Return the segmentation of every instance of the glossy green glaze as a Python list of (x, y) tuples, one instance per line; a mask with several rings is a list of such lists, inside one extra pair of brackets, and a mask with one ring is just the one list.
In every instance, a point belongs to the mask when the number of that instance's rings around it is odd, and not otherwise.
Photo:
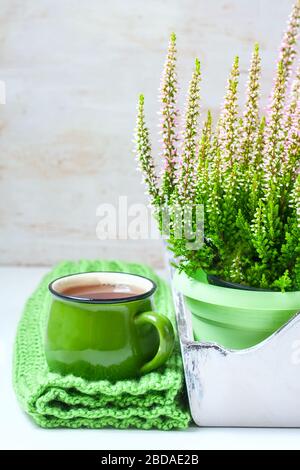
[(264, 340), (290, 320), (293, 315), (300, 310), (300, 292), (289, 292), (285, 293), (277, 292), (255, 291), (240, 290), (221, 287), (209, 284), (205, 273), (199, 269), (192, 278), (181, 272), (176, 272), (174, 278), (175, 287), (184, 294), (187, 306), (192, 314), (193, 331), (195, 340), (205, 342), (213, 342), (230, 349), (245, 349), (253, 346)]
[(49, 315), (46, 339), (46, 357), (50, 370), (63, 374), (71, 374), (92, 380), (104, 379), (115, 380), (129, 378), (148, 372), (164, 364), (172, 352), (174, 344), (174, 335), (173, 328), (167, 317), (152, 311), (152, 295), (142, 299), (111, 303), (95, 302), (91, 303), (62, 298), (53, 295)]

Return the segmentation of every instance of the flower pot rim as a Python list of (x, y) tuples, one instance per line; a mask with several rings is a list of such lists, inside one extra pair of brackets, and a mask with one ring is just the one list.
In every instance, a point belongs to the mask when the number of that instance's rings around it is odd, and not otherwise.
[(289, 310), (291, 309), (300, 310), (300, 291), (288, 292), (261, 291), (243, 290), (226, 287), (216, 286), (208, 283), (206, 274), (201, 270), (197, 272), (197, 278), (189, 276), (184, 272), (180, 272), (176, 269), (173, 280), (176, 289), (186, 296), (199, 301), (206, 302), (217, 305), (222, 305), (228, 307), (238, 307), (242, 309), (275, 310)]
[(251, 287), (251, 286), (224, 280), (221, 278), (215, 275), (208, 274), (207, 276), (209, 282), (210, 285), (213, 285), (221, 287), (234, 289), (239, 290), (255, 292), (278, 292), (271, 289), (267, 289)]

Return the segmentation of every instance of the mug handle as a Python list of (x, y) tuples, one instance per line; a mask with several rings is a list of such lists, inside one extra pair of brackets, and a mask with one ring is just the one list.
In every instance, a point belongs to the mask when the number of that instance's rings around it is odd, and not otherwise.
[(151, 311), (147, 311), (136, 315), (135, 320), (136, 325), (140, 325), (144, 324), (149, 323), (155, 327), (158, 333), (159, 337), (159, 346), (156, 355), (149, 361), (141, 367), (140, 371), (141, 375), (147, 373), (159, 367), (165, 363), (170, 356), (173, 350), (175, 341), (175, 337), (173, 328), (172, 324), (169, 319), (165, 316), (156, 312)]

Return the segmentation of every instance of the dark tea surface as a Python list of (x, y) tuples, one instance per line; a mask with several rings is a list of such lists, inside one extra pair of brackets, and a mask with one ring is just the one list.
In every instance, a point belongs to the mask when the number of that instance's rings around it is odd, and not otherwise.
[(125, 299), (133, 296), (142, 295), (145, 291), (140, 288), (136, 286), (131, 286), (123, 284), (98, 284), (96, 285), (92, 285), (72, 286), (64, 289), (62, 292), (63, 295), (73, 297), (84, 299), (93, 300), (111, 300), (123, 298)]

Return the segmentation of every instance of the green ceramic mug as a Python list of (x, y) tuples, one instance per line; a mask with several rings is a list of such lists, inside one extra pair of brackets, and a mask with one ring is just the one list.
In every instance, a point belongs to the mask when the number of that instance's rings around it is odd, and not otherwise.
[[(59, 278), (48, 284), (52, 296), (47, 327), (45, 353), (50, 370), (63, 374), (71, 374), (91, 380), (107, 379), (114, 380), (130, 378), (152, 371), (165, 363), (171, 354), (174, 346), (174, 333), (172, 325), (167, 317), (152, 310), (153, 306), (152, 301), (156, 286), (153, 281), (142, 276), (127, 273), (105, 272), (92, 272), (75, 274)], [(138, 294), (127, 297), (99, 299), (79, 298), (64, 294), (70, 287), (93, 285), (98, 284), (112, 285), (121, 284), (138, 289)]]

